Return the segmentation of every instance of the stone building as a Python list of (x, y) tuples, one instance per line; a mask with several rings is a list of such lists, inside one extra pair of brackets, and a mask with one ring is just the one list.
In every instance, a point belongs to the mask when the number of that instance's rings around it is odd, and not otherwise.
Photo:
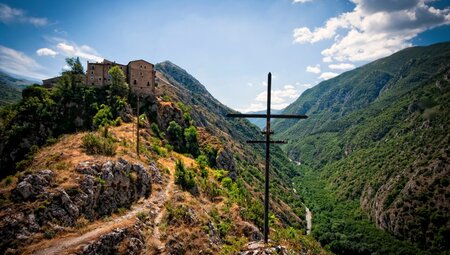
[(107, 85), (111, 83), (111, 78), (108, 72), (111, 68), (115, 66), (119, 66), (122, 70), (126, 76), (126, 80), (132, 92), (136, 94), (147, 95), (154, 93), (155, 81), (155, 75), (154, 65), (144, 60), (138, 60), (130, 61), (128, 65), (124, 65), (109, 61), (105, 59), (100, 63), (87, 63), (86, 78), (86, 85), (90, 86), (101, 87)]

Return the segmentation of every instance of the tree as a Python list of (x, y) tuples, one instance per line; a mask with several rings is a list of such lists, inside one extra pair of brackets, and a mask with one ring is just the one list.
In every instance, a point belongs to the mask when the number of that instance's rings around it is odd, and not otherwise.
[(129, 93), (129, 87), (127, 83), (126, 82), (126, 77), (120, 67), (116, 66), (113, 66), (108, 72), (111, 77), (111, 81), (110, 96), (112, 97), (114, 96), (127, 97)]
[(69, 72), (76, 75), (83, 74), (84, 74), (84, 70), (79, 58), (80, 57), (75, 57), (77, 58), (66, 58), (66, 63), (69, 68)]
[(183, 129), (177, 122), (173, 121), (171, 121), (167, 130), (166, 134), (169, 141), (174, 147), (175, 151), (182, 152), (184, 151), (184, 144)]
[(61, 77), (58, 82), (57, 87), (56, 85), (57, 90), (57, 94), (58, 94), (64, 97), (71, 97), (76, 89), (78, 84), (83, 82), (84, 78), (84, 70), (82, 65), (78, 57), (76, 58), (66, 58), (66, 64), (69, 68), (68, 70), (64, 70)]
[(195, 126), (191, 126), (185, 129), (184, 131), (184, 135), (186, 143), (186, 151), (195, 157), (197, 157), (199, 153), (198, 136)]
[(116, 123), (113, 118), (113, 115), (110, 107), (104, 104), (102, 104), (96, 115), (93, 118), (93, 123), (95, 127), (104, 127), (105, 131), (104, 136), (107, 137), (108, 135), (108, 127), (111, 125), (115, 125)]

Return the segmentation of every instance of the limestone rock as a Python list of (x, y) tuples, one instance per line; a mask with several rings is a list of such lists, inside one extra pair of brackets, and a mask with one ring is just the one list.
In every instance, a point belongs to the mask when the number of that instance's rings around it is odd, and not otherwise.
[(264, 244), (264, 242), (260, 241), (258, 242), (251, 242), (245, 245), (239, 254), (240, 255), (273, 255), (277, 254), (282, 255), (289, 255), (298, 254), (292, 251), (291, 251), (280, 245), (277, 245), (270, 242), (268, 244)]
[(34, 174), (30, 174), (22, 177), (19, 180), (19, 182), (16, 187), (12, 192), (12, 199), (15, 201), (21, 201), (32, 200), (36, 199), (39, 194), (43, 193), (46, 187), (50, 186), (51, 182), (52, 182), (54, 177), (54, 173), (50, 170), (43, 170)]
[[(150, 196), (152, 185), (152, 176), (149, 169), (140, 164), (134, 164), (122, 159), (116, 161), (106, 161), (101, 163), (85, 162), (79, 164), (75, 170), (82, 175), (78, 179), (78, 186), (63, 189), (58, 187), (53, 188), (54, 173), (48, 169), (24, 176), (19, 179), (19, 183), (12, 192), (12, 198), (17, 202), (14, 207), (4, 211), (4, 216), (0, 220), (0, 234), (3, 238), (0, 242), (0, 254), (4, 252), (9, 248), (15, 249), (28, 240), (36, 233), (49, 229), (55, 231), (62, 227), (74, 226), (80, 216), (90, 220), (94, 220), (110, 214), (121, 208), (128, 208), (139, 199)], [(136, 254), (133, 247), (139, 247), (139, 238), (126, 240), (130, 247), (125, 254)], [(33, 201), (35, 208), (30, 208), (28, 201)], [(160, 171), (156, 166), (152, 164), (152, 171)]]
[(144, 238), (137, 225), (132, 227), (121, 229), (117, 229), (110, 233), (106, 234), (102, 236), (96, 241), (92, 243), (76, 254), (81, 255), (90, 255), (113, 254), (126, 254), (135, 255), (140, 254), (144, 247)]

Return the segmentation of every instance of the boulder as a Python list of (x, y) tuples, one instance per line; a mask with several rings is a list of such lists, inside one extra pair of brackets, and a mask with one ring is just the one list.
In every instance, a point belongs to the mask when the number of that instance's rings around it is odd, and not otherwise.
[(35, 200), (38, 196), (44, 192), (46, 187), (50, 186), (54, 178), (54, 173), (50, 170), (43, 170), (32, 174), (26, 175), (21, 177), (15, 189), (12, 190), (12, 201), (22, 201)]

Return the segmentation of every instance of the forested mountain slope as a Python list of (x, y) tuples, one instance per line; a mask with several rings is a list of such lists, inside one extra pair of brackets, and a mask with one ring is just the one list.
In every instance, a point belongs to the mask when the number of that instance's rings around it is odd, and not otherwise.
[(20, 100), (21, 96), (21, 91), (27, 86), (33, 84), (33, 82), (22, 79), (18, 79), (10, 76), (10, 75), (0, 72), (0, 106), (11, 104), (16, 102)]
[[(290, 139), (290, 143), (283, 148), (291, 158), (301, 162), (307, 178), (322, 182), (323, 187), (320, 192), (327, 190), (330, 195), (342, 203), (357, 204), (376, 226), (390, 233), (400, 239), (405, 239), (424, 250), (430, 250), (434, 253), (450, 250), (450, 163), (449, 156), (450, 134), (450, 43), (441, 43), (425, 47), (415, 47), (406, 49), (321, 83), (305, 92), (283, 112), (309, 115), (309, 119), (297, 123), (288, 120), (275, 122), (274, 129), (278, 131), (278, 138)], [(349, 239), (345, 242), (337, 236), (324, 238), (332, 229), (324, 224), (316, 230), (315, 234), (323, 244), (334, 244), (337, 251), (358, 252), (350, 248), (357, 243)], [(347, 250), (336, 244), (352, 243)], [(325, 208), (316, 208), (318, 214)], [(341, 229), (336, 232), (349, 233)]]

